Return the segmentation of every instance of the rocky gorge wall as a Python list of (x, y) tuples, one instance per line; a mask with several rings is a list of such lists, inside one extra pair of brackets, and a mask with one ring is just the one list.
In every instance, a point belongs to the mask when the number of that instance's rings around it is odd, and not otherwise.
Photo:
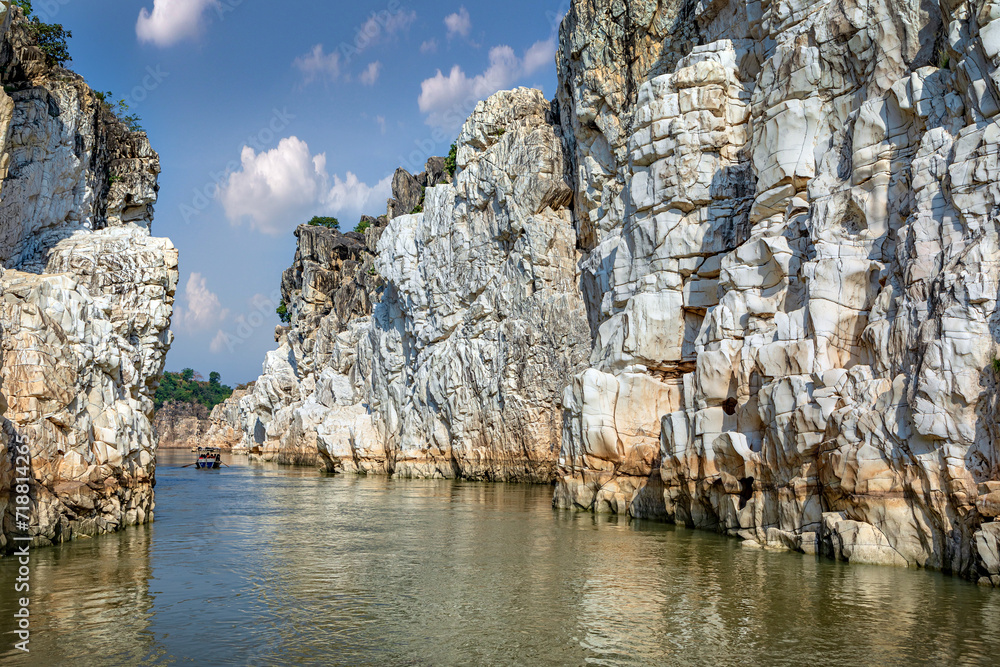
[[(251, 395), (230, 406), (248, 448), (280, 460), (324, 463), (328, 468), (409, 475), (556, 481), (556, 506), (668, 520), (739, 536), (747, 547), (789, 548), (859, 562), (929, 567), (1000, 585), (1000, 457), (997, 450), (998, 314), (997, 152), (1000, 139), (1000, 13), (994, 4), (777, 0), (735, 2), (574, 0), (560, 31), (558, 95), (551, 105), (536, 91), (503, 91), (478, 107), (459, 136), (457, 178), (425, 190), (423, 211), (390, 206), (390, 220), (333, 260), (302, 237), (294, 271), (302, 280), (283, 284), (294, 318)], [(335, 313), (344, 283), (369, 296), (349, 319)]]
[[(558, 505), (657, 517), (740, 536), (750, 545), (793, 548), (855, 561), (930, 566), (998, 583), (995, 508), (998, 468), (995, 440), (997, 233), (994, 214), (996, 83), (990, 5), (933, 6), (919, 3), (727, 3), (670, 6), (633, 2), (626, 18), (633, 31), (594, 30), (610, 17), (577, 2), (563, 26), (560, 57), (564, 122), (575, 127), (579, 216), (593, 247), (584, 263), (584, 288), (596, 336), (591, 365), (567, 390)], [(618, 75), (613, 53), (634, 51), (636, 63), (654, 63), (644, 76)], [(685, 37), (663, 41), (665, 30)]]
[(388, 217), (374, 221), (364, 235), (304, 226), (299, 228), (295, 265), (285, 273), (281, 289), (291, 314), (290, 329), (277, 332), (281, 347), (269, 355), (250, 396), (229, 402), (250, 452), (288, 463), (318, 463), (330, 469), (417, 476), (549, 482), (553, 479), (562, 423), (559, 402), (562, 388), (584, 364), (590, 341), (583, 302), (577, 290), (579, 257), (569, 204), (572, 198), (557, 113), (538, 91), (523, 89), (500, 94), (478, 107), (459, 138), (457, 178), (444, 178), (442, 158), (430, 159), (427, 171), (415, 177), (397, 171)]
[(145, 135), (123, 125), (78, 75), (49, 63), (34, 45), (20, 9), (0, 13), (0, 250), (0, 406), (3, 410), (0, 440), (0, 550), (8, 548), (16, 524), (11, 500), (16, 448), (26, 446), (29, 452), (32, 519), (29, 532), (34, 545), (58, 543), (79, 535), (94, 535), (152, 519), (156, 443), (151, 424), (154, 392), (173, 336), (168, 332), (177, 278), (177, 253), (169, 241), (149, 236), (160, 164)]

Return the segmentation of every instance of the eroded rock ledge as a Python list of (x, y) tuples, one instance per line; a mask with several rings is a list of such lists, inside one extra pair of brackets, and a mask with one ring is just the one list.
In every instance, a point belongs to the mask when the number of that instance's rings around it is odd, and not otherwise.
[[(997, 450), (998, 236), (997, 232), (1000, 56), (995, 5), (979, 3), (715, 2), (575, 0), (560, 32), (558, 103), (527, 90), (500, 93), (478, 107), (461, 132), (456, 183), (427, 188), (423, 213), (395, 216), (352, 262), (373, 266), (381, 282), (370, 313), (323, 327), (296, 318), (253, 393), (237, 402), (246, 445), (266, 456), (319, 460), (332, 469), (499, 479), (557, 479), (556, 505), (676, 521), (741, 537), (748, 546), (790, 548), (861, 562), (931, 567), (1000, 585), (1000, 457)], [(330, 293), (305, 280), (294, 308), (307, 314)]]
[(0, 244), (0, 407), (4, 408), (0, 444), (0, 550), (8, 548), (15, 528), (11, 494), (13, 444), (26, 443), (30, 451), (32, 520), (29, 532), (35, 545), (58, 543), (79, 535), (94, 535), (152, 519), (156, 445), (152, 429), (153, 396), (172, 337), (168, 330), (177, 278), (177, 253), (169, 241), (149, 235), (159, 162), (144, 133), (131, 132), (103, 105), (80, 77), (65, 69), (47, 67), (41, 53), (31, 45), (19, 8), (0, 15)]

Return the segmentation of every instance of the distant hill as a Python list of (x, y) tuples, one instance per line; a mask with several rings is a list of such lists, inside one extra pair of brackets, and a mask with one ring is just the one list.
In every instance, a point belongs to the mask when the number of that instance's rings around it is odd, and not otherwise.
[(203, 405), (209, 410), (231, 396), (234, 388), (221, 384), (221, 376), (215, 372), (210, 373), (208, 381), (192, 369), (184, 369), (179, 373), (165, 372), (154, 398), (155, 409), (159, 410), (167, 401), (175, 401), (181, 403), (191, 403)]

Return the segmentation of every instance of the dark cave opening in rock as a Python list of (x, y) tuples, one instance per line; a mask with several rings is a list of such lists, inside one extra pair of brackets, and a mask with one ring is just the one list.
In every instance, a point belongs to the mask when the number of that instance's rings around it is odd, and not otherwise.
[(741, 478), (740, 483), (741, 489), (740, 494), (739, 509), (741, 510), (745, 508), (748, 502), (752, 498), (753, 492), (754, 477)]

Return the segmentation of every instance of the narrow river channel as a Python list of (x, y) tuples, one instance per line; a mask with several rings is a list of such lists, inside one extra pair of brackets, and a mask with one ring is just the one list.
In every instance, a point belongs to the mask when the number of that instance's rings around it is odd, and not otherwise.
[[(231, 467), (215, 472), (179, 468), (192, 457), (184, 451), (160, 455), (155, 524), (33, 552), (30, 656), (0, 653), (3, 664), (62, 665), (228, 664), (251, 665), (332, 664), (357, 665), (744, 665), (991, 664), (1000, 653), (1000, 594), (935, 572), (842, 564), (799, 555), (741, 549), (737, 541), (683, 528), (552, 510), (550, 487), (322, 475), (314, 470), (251, 464), (239, 457), (226, 458)], [(0, 631), (12, 646), (15, 560), (0, 558)]]

